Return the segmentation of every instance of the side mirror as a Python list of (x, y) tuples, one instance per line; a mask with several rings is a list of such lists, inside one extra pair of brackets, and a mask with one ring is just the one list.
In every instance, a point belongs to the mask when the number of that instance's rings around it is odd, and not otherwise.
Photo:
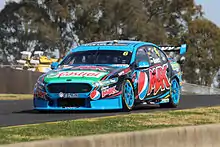
[(59, 64), (58, 62), (52, 62), (51, 67), (52, 70), (57, 68)]
[(145, 61), (141, 61), (137, 63), (136, 68), (139, 69), (146, 68), (150, 67), (150, 66), (149, 62)]
[(178, 63), (180, 64), (184, 64), (185, 62), (185, 57), (183, 56), (179, 59)]

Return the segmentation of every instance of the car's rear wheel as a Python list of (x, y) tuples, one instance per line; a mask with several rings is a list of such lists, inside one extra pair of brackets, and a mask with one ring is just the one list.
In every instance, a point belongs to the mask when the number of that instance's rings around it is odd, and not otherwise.
[(169, 102), (165, 104), (162, 104), (159, 106), (163, 107), (176, 108), (179, 104), (180, 99), (181, 89), (180, 85), (176, 78), (172, 80), (171, 83), (170, 93)]
[(135, 97), (134, 90), (132, 83), (131, 84), (130, 79), (129, 81), (128, 79), (124, 81), (122, 87), (122, 98), (123, 110), (126, 111), (131, 111), (133, 109), (135, 101)]

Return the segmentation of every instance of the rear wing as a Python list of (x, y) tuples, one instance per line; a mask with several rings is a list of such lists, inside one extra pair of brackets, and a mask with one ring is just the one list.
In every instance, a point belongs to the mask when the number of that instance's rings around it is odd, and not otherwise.
[(180, 46), (159, 46), (161, 50), (162, 50), (167, 54), (169, 58), (174, 59), (181, 64), (185, 61), (185, 57), (184, 56), (186, 53), (188, 49), (188, 48), (187, 44), (183, 44)]
[(180, 45), (182, 46), (159, 46), (162, 51), (163, 49), (163, 51), (168, 53), (169, 52), (173, 52), (177, 53), (181, 55), (183, 55), (187, 52), (188, 48), (189, 47), (185, 44)]

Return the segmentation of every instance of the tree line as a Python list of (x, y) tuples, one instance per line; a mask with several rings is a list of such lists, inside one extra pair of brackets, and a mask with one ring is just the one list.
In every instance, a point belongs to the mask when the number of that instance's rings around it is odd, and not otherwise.
[(191, 83), (206, 85), (211, 85), (213, 77), (219, 68), (220, 62), (220, 31), (219, 27), (210, 21), (204, 18), (203, 10), (201, 6), (195, 4), (194, 0), (110, 0), (30, 0), (22, 0), (18, 3), (14, 2), (8, 2), (4, 9), (0, 13), (0, 60), (1, 64), (10, 64), (14, 63), (16, 59), (20, 58), (20, 51), (29, 50), (52, 50), (59, 49), (62, 57), (72, 47), (74, 43), (78, 44), (87, 42), (104, 40), (123, 39), (141, 40), (155, 43), (161, 45), (179, 45), (183, 43), (187, 43), (189, 48), (183, 68), (185, 80)]

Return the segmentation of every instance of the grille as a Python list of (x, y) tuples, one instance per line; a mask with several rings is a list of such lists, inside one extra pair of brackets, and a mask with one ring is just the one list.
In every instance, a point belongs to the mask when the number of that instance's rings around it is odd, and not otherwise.
[(71, 99), (65, 99), (59, 98), (58, 100), (57, 98), (57, 103), (58, 107), (85, 107), (86, 105), (86, 99), (79, 98)]
[(59, 92), (68, 93), (83, 93), (90, 92), (92, 88), (91, 85), (84, 83), (57, 83), (55, 84), (49, 84), (47, 87), (47, 88), (50, 93), (61, 93)]

